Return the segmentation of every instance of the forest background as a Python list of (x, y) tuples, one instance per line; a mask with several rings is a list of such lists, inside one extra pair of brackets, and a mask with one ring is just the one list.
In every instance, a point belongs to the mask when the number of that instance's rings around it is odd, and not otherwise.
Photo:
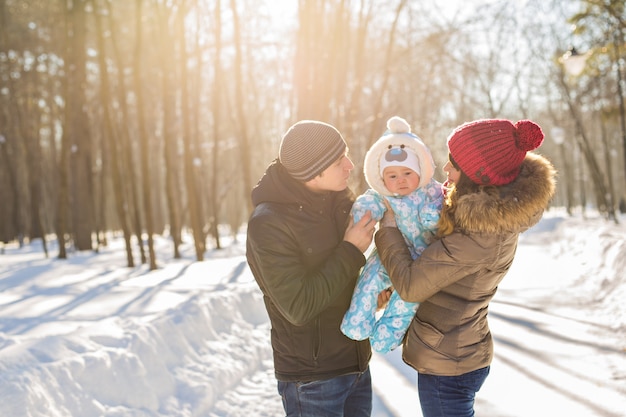
[(124, 236), (128, 267), (140, 262), (158, 269), (153, 240), (156, 234), (171, 237), (173, 256), (178, 259), (183, 234), (193, 236), (196, 258), (202, 261), (208, 248), (221, 248), (218, 225), (229, 226), (233, 235), (245, 224), (251, 209), (249, 192), (275, 157), (283, 132), (298, 119), (319, 119), (335, 125), (346, 137), (355, 166), (351, 186), (358, 194), (366, 189), (361, 163), (369, 146), (384, 132), (387, 119), (395, 114), (406, 119), (432, 151), (439, 168), (447, 159), (445, 138), (459, 123), (482, 118), (532, 119), (541, 125), (547, 137), (539, 151), (553, 161), (560, 173), (555, 205), (565, 207), (569, 213), (597, 210), (610, 222), (618, 222), (617, 210), (626, 211), (626, 112), (624, 108), (626, 14), (624, 0), (475, 0), (471, 1), (391, 0), (0, 0), (0, 242), (40, 240), (48, 257), (47, 239), (58, 239), (56, 256), (65, 260), (73, 251), (96, 250), (107, 243), (107, 232), (114, 231)]

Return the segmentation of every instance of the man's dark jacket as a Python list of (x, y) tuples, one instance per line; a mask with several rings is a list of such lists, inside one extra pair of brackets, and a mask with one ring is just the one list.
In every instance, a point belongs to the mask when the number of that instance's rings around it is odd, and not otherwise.
[(350, 190), (320, 194), (314, 193), (290, 176), (280, 162), (276, 161), (270, 165), (252, 193), (252, 201), (255, 208), (249, 220), (247, 235), (247, 261), (262, 292), (272, 326), (271, 334), (276, 378), (281, 381), (313, 381), (366, 370), (371, 354), (369, 341), (356, 342), (340, 332), (340, 323), (349, 305), (359, 271), (365, 262), (365, 257), (358, 248), (343, 239), (354, 197)]

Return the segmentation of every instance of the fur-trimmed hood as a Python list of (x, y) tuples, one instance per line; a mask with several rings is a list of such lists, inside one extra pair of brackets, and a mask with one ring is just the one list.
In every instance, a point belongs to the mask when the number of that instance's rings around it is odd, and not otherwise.
[(529, 152), (522, 163), (520, 173), (514, 181), (506, 185), (498, 187), (486, 187), (480, 192), (460, 197), (457, 201), (455, 215), (455, 225), (468, 233), (485, 233), (522, 232), (538, 222), (554, 194), (556, 183), (556, 172), (554, 167), (548, 159), (540, 155)]
[(431, 181), (435, 169), (435, 165), (430, 151), (419, 137), (411, 132), (410, 125), (402, 118), (395, 116), (388, 120), (387, 124), (388, 130), (371, 147), (366, 154), (364, 160), (364, 175), (366, 180), (370, 187), (379, 193), (386, 196), (394, 196), (385, 186), (381, 174), (381, 159), (389, 149), (405, 147), (413, 151), (419, 162), (419, 170), (420, 182), (418, 187), (423, 187)]

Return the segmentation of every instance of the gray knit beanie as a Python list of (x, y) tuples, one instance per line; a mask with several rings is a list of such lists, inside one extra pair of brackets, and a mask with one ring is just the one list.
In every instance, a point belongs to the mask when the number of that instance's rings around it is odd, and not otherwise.
[(279, 152), (279, 160), (293, 178), (305, 182), (313, 179), (341, 157), (345, 152), (347, 145), (340, 133), (335, 127), (323, 122), (308, 120), (302, 120), (291, 126), (282, 139)]

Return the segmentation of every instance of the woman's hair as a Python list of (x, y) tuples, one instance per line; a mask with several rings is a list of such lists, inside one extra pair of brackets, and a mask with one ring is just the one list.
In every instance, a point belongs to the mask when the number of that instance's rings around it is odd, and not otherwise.
[(452, 233), (455, 227), (455, 216), (456, 204), (459, 198), (465, 195), (478, 192), (482, 188), (486, 187), (475, 184), (463, 171), (461, 171), (458, 167), (450, 155), (449, 159), (453, 166), (460, 171), (460, 177), (458, 181), (450, 186), (446, 191), (441, 214), (438, 223), (438, 230), (436, 235), (437, 239), (446, 236)]

